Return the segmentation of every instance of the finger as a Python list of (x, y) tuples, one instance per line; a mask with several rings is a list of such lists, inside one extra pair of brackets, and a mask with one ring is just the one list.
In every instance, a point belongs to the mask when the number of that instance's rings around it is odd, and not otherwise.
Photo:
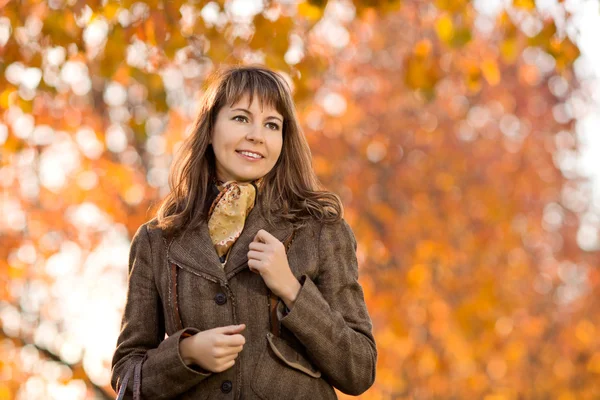
[(248, 266), (251, 271), (256, 273), (260, 273), (262, 265), (260, 260), (253, 259), (249, 259), (248, 262)]
[(258, 251), (252, 250), (248, 252), (248, 259), (261, 260), (263, 253)]
[(254, 241), (249, 244), (249, 249), (251, 250), (262, 251), (266, 251), (269, 247), (267, 244), (256, 241)]
[(218, 359), (220, 363), (226, 363), (230, 362), (234, 360), (239, 356), (239, 352), (231, 354), (230, 354), (224, 357)]
[(257, 274), (261, 275), (260, 274), (260, 271), (254, 268), (249, 266), (249, 270), (254, 273)]
[(218, 355), (214, 358), (222, 360), (226, 358), (230, 358), (232, 355), (236, 355), (243, 350), (243, 346), (235, 346), (231, 347), (224, 347), (220, 349), (219, 348)]
[(241, 324), (237, 325), (231, 325), (214, 328), (214, 331), (218, 333), (227, 334), (236, 334), (242, 331), (246, 327), (245, 324)]
[(246, 342), (246, 341), (245, 337), (241, 334), (237, 334), (233, 335), (229, 335), (228, 337), (230, 341), (230, 346), (236, 347), (237, 346), (243, 346)]
[(231, 360), (218, 367), (215, 371), (216, 372), (222, 372), (230, 368), (235, 364), (235, 360)]
[(222, 346), (229, 347), (234, 347), (243, 346), (245, 343), (245, 338), (243, 335), (239, 334), (236, 334), (232, 335), (224, 335), (223, 339), (222, 340)]
[(264, 229), (260, 229), (255, 236), (255, 241), (258, 241), (266, 244), (270, 244), (275, 243), (280, 241)]

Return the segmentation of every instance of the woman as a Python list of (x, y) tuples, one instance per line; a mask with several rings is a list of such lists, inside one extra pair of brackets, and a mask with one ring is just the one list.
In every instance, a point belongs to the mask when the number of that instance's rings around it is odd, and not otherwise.
[(209, 82), (193, 132), (186, 140), (170, 175), (171, 191), (162, 204), (156, 217), (141, 226), (132, 239), (129, 261), (128, 295), (117, 345), (112, 361), (111, 384), (115, 390), (149, 399), (196, 399), (219, 398), (246, 399), (336, 399), (334, 387), (347, 394), (360, 395), (374, 383), (377, 352), (358, 274), (355, 236), (343, 217), (343, 208), (338, 195), (321, 190), (312, 166), (310, 149), (298, 123), (290, 90), (281, 76), (261, 66), (237, 66), (218, 71)]

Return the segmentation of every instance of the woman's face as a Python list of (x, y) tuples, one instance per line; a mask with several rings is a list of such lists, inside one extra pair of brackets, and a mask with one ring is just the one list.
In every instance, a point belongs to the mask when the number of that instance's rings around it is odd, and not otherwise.
[[(257, 95), (253, 96), (253, 102), (249, 105), (249, 96), (246, 94), (236, 103), (231, 106), (225, 104), (218, 113), (212, 135), (211, 140), (216, 160), (216, 170), (217, 178), (224, 182), (234, 180), (238, 182), (249, 182), (264, 176), (273, 168), (281, 153), (283, 140), (282, 136), (283, 118), (275, 109), (264, 104), (262, 111)], [(242, 154), (242, 151), (247, 151), (253, 154)]]

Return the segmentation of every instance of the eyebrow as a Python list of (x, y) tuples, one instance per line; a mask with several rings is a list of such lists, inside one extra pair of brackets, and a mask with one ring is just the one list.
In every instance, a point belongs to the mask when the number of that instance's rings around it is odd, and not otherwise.
[[(230, 110), (233, 111), (241, 111), (246, 113), (250, 115), (252, 115), (252, 114), (249, 110), (242, 108), (238, 108)], [(276, 119), (282, 121), (280, 122), (284, 122), (278, 117), (274, 116), (270, 116), (266, 118), (267, 120), (272, 119)]]

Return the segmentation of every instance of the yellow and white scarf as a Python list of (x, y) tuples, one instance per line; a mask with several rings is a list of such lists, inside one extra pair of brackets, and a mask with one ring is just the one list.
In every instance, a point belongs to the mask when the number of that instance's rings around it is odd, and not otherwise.
[(218, 181), (214, 182), (219, 190), (219, 193), (212, 203), (208, 215), (208, 227), (211, 238), (223, 267), (227, 261), (230, 249), (239, 237), (243, 229), (246, 218), (256, 203), (257, 189), (260, 194), (260, 188), (263, 182), (263, 177), (248, 183), (240, 183), (232, 180), (226, 182)]

